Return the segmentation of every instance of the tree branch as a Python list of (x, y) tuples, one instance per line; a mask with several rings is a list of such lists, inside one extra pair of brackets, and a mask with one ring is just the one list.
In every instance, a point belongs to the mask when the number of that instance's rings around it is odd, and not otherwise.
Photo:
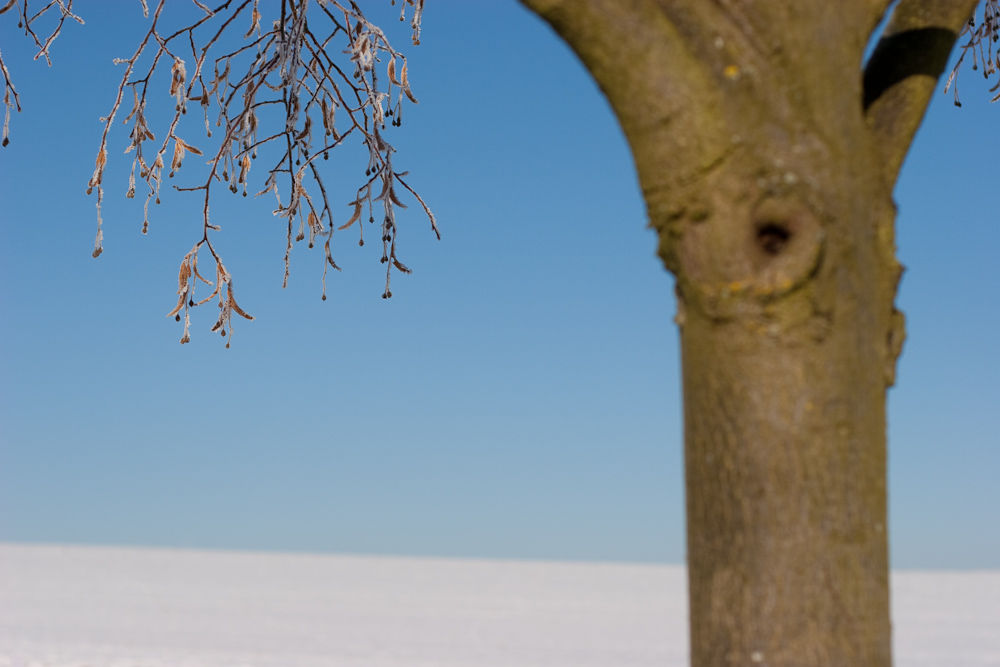
[(960, 31), (974, 11), (978, 0), (902, 0), (897, 6), (882, 36), (865, 69), (863, 105), (872, 139), (882, 159), (884, 179), (891, 188), (894, 184), (903, 160), (922, 119)]
[[(232, 336), (233, 313), (252, 320), (234, 301), (231, 274), (223, 264), (210, 233), (222, 228), (209, 220), (209, 205), (212, 193), (223, 187), (246, 196), (251, 166), (271, 160), (260, 195), (272, 191), (277, 199), (275, 214), (287, 229), (284, 286), (288, 281), (290, 253), (294, 243), (307, 239), (311, 249), (318, 237), (324, 238), (325, 265), (339, 269), (332, 257), (330, 240), (336, 228), (329, 190), (316, 163), (349, 136), (359, 137), (369, 151), (364, 183), (354, 194), (355, 215), (343, 229), (359, 219), (367, 203), (370, 223), (375, 223), (373, 207), (383, 208), (381, 231), (387, 275), (383, 298), (389, 298), (390, 271), (410, 272), (397, 256), (398, 234), (396, 208), (406, 208), (397, 195), (397, 185), (412, 192), (392, 166), (393, 147), (385, 138), (386, 122), (399, 127), (404, 99), (418, 102), (409, 86), (407, 58), (391, 46), (383, 30), (369, 21), (353, 1), (327, 0), (287, 0), (269, 5), (279, 20), (266, 20), (258, 9), (259, 0), (225, 0), (213, 11), (194, 0), (205, 15), (170, 34), (161, 34), (159, 22), (168, 0), (158, 0), (149, 29), (132, 57), (115, 62), (126, 65), (111, 112), (103, 119), (105, 127), (87, 194), (97, 190), (98, 229), (93, 256), (101, 255), (103, 237), (101, 211), (110, 132), (115, 115), (128, 106), (126, 91), (132, 92), (132, 107), (124, 122), (133, 124), (126, 153), (134, 152), (126, 198), (135, 197), (137, 178), (147, 184), (142, 233), (148, 230), (150, 200), (159, 204), (164, 172), (169, 159), (169, 178), (180, 172), (186, 153), (205, 157), (208, 168), (200, 185), (175, 187), (179, 191), (203, 193), (201, 237), (181, 262), (177, 305), (169, 315), (185, 322), (181, 343), (189, 342), (190, 310), (219, 296), (219, 318), (212, 330)], [(158, 67), (162, 75), (169, 66), (169, 89), (173, 111), (168, 125), (157, 143), (146, 116), (151, 84)], [(205, 154), (190, 143), (190, 130), (181, 126), (190, 101), (199, 103), (207, 140), (212, 137), (209, 108), (217, 104), (221, 141)], [(208, 299), (194, 300), (196, 277), (208, 283), (197, 271), (198, 253), (206, 248), (216, 264), (215, 290)], [(401, 2), (401, 20), (410, 8), (414, 44), (418, 39), (423, 0)], [(344, 69), (335, 60), (335, 39), (346, 41)], [(436, 221), (422, 199), (414, 193), (430, 219), (432, 229), (437, 233)], [(287, 198), (282, 200), (278, 180), (289, 179)], [(250, 27), (246, 33), (233, 27), (245, 18)], [(380, 86), (379, 71), (386, 71), (389, 80)], [(136, 75), (142, 57), (151, 61)], [(156, 142), (152, 156), (145, 143)], [(373, 189), (375, 182), (382, 184), (381, 192)]]
[[(631, 146), (652, 223), (676, 217), (676, 208), (683, 205), (678, 199), (678, 191), (719, 161), (731, 147), (731, 134), (726, 127), (723, 111), (723, 96), (715, 78), (719, 73), (714, 62), (706, 62), (654, 0), (522, 0), (523, 4), (544, 19), (576, 53), (607, 97)], [(657, 168), (668, 163), (671, 169)]]

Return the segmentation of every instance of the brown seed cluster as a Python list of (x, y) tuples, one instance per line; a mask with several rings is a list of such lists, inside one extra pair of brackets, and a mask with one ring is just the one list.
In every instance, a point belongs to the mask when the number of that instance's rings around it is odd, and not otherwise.
[[(965, 36), (968, 40), (961, 46), (960, 55), (949, 76), (944, 90), (945, 94), (952, 88), (954, 92), (954, 104), (960, 108), (961, 104), (958, 93), (957, 78), (959, 70), (967, 55), (972, 54), (972, 69), (976, 71), (982, 68), (983, 76), (988, 79), (992, 75), (1000, 72), (1000, 51), (994, 52), (994, 46), (1000, 39), (1000, 0), (984, 0), (982, 4), (982, 17), (978, 22), (976, 13), (971, 17), (959, 37), (959, 42)], [(996, 94), (990, 102), (1000, 101), (1000, 79), (989, 91)]]
[[(190, 310), (218, 296), (220, 315), (212, 329), (232, 336), (232, 314), (251, 319), (235, 302), (231, 273), (225, 268), (214, 242), (220, 227), (208, 220), (211, 193), (221, 187), (246, 196), (251, 170), (262, 175), (263, 187), (256, 196), (272, 193), (278, 203), (273, 213), (286, 227), (284, 286), (288, 281), (291, 253), (295, 243), (308, 239), (309, 248), (324, 238), (323, 297), (325, 301), (327, 268), (340, 269), (332, 256), (332, 233), (352, 227), (367, 209), (369, 223), (381, 218), (382, 262), (388, 265), (383, 298), (389, 298), (391, 271), (410, 272), (397, 256), (397, 208), (406, 208), (398, 194), (405, 189), (420, 203), (440, 239), (434, 215), (393, 164), (394, 149), (385, 136), (387, 117), (396, 128), (401, 124), (404, 101), (416, 104), (405, 56), (390, 45), (383, 30), (368, 20), (354, 2), (294, 0), (264, 6), (276, 15), (265, 18), (257, 0), (227, 2), (214, 10), (196, 2), (203, 14), (187, 26), (168, 34), (159, 28), (168, 3), (162, 0), (151, 10), (143, 4), (152, 23), (132, 56), (115, 61), (125, 68), (112, 109), (103, 120), (105, 126), (88, 192), (98, 191), (98, 227), (94, 256), (101, 254), (103, 236), (101, 214), (109, 132), (115, 117), (129, 98), (133, 106), (123, 122), (131, 126), (126, 152), (134, 155), (125, 197), (135, 198), (137, 187), (145, 189), (143, 233), (149, 228), (149, 201), (160, 202), (163, 172), (170, 150), (168, 178), (179, 176), (189, 153), (205, 160), (204, 179), (174, 190), (201, 193), (204, 199), (201, 237), (180, 264), (177, 306), (168, 315), (185, 322), (181, 343), (189, 342)], [(330, 202), (333, 194), (316, 162), (352, 136), (368, 150), (362, 185), (353, 190), (350, 220), (338, 225)], [(210, 113), (216, 111), (214, 145), (205, 151), (194, 146), (183, 123), (190, 102), (197, 102), (204, 116), (206, 140), (214, 139)], [(148, 108), (167, 90), (173, 104), (163, 128), (153, 132)], [(401, 19), (410, 11), (414, 43), (418, 43), (423, 0), (403, 0)], [(206, 248), (217, 269), (214, 282), (198, 274), (197, 257)], [(199, 280), (215, 288), (209, 297), (196, 302), (193, 289)], [(162, 88), (156, 72), (169, 69), (169, 83)], [(236, 28), (245, 19), (248, 30)]]

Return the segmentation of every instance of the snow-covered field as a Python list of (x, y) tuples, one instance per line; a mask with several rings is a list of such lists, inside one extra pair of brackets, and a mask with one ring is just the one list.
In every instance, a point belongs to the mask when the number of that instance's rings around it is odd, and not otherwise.
[[(685, 574), (682, 567), (639, 565), (389, 558), (0, 544), (0, 667), (481, 667), (680, 666), (686, 664)], [(897, 572), (892, 576), (897, 667), (1000, 667), (1000, 571), (973, 572)]]

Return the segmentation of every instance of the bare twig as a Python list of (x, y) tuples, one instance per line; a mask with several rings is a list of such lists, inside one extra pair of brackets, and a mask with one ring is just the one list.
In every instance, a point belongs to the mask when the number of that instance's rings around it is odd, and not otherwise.
[[(340, 230), (356, 223), (366, 205), (370, 213), (377, 202), (382, 208), (383, 263), (388, 263), (384, 298), (390, 298), (391, 269), (409, 272), (396, 255), (398, 231), (394, 207), (404, 207), (394, 190), (397, 182), (419, 200), (439, 237), (433, 215), (419, 196), (392, 169), (393, 148), (384, 137), (386, 118), (399, 127), (403, 100), (417, 103), (409, 83), (406, 57), (391, 46), (383, 31), (367, 19), (355, 3), (332, 0), (282, 0), (274, 5), (277, 15), (265, 21), (257, 0), (229, 0), (212, 9), (194, 0), (202, 14), (188, 26), (164, 36), (158, 29), (166, 0), (158, 0), (148, 30), (131, 58), (115, 61), (126, 66), (104, 128), (88, 193), (97, 188), (98, 226), (94, 257), (102, 252), (101, 202), (110, 128), (129, 90), (133, 105), (124, 122), (132, 124), (126, 153), (135, 151), (126, 196), (134, 198), (137, 178), (145, 184), (143, 233), (149, 228), (149, 201), (159, 202), (165, 164), (170, 159), (169, 178), (179, 171), (188, 152), (207, 158), (207, 172), (202, 184), (175, 190), (203, 192), (202, 236), (181, 263), (177, 305), (170, 315), (186, 321), (181, 343), (189, 342), (190, 310), (208, 301), (194, 301), (194, 285), (201, 276), (196, 269), (199, 250), (207, 248), (216, 265), (215, 295), (219, 297), (220, 316), (212, 330), (232, 335), (232, 313), (253, 319), (236, 305), (231, 277), (213, 245), (210, 233), (220, 229), (208, 219), (212, 187), (219, 184), (246, 197), (249, 174), (261, 150), (276, 156), (257, 195), (273, 192), (278, 203), (273, 215), (284, 219), (287, 230), (284, 285), (287, 281), (293, 244), (306, 238), (312, 248), (317, 238), (325, 238), (323, 294), (326, 298), (326, 266), (339, 269), (331, 253), (331, 240), (335, 227), (329, 192), (316, 162), (353, 134), (368, 148), (365, 182), (353, 196), (354, 215)], [(145, 142), (156, 142), (145, 115), (154, 74), (168, 63), (170, 71), (170, 93), (174, 100), (173, 116), (153, 149), (144, 149)], [(208, 110), (217, 106), (216, 127), (223, 129), (216, 148), (203, 154), (180, 128), (189, 101), (201, 106), (207, 138), (213, 137)], [(410, 8), (414, 44), (418, 43), (423, 0), (403, 0), (401, 19)], [(385, 71), (388, 81), (380, 86), (380, 72)], [(144, 56), (150, 63), (136, 74)]]
[[(52, 0), (40, 10), (29, 17), (28, 0), (8, 0), (0, 9), (0, 16), (15, 8), (19, 17), (18, 28), (24, 30), (26, 36), (30, 37), (39, 49), (34, 57), (35, 61), (43, 56), (50, 67), (49, 49), (61, 32), (65, 19), (70, 18), (82, 25), (84, 21), (72, 12), (73, 0)], [(1, 143), (4, 148), (9, 144), (10, 109), (15, 108), (20, 113), (22, 109), (19, 96), (13, 84), (9, 71), (0, 53), (0, 68), (4, 81), (4, 99), (5, 113)], [(36, 23), (48, 14), (49, 10), (58, 8), (58, 18), (56, 24), (43, 39), (36, 30)]]
[[(973, 62), (972, 69), (977, 71), (981, 65), (983, 74), (986, 79), (1000, 70), (1000, 51), (994, 53), (994, 44), (1000, 40), (1000, 0), (984, 0), (982, 4), (982, 19), (977, 26), (975, 14), (971, 17), (959, 36), (960, 39), (967, 36), (968, 40), (961, 47), (960, 55), (948, 78), (944, 91), (946, 93), (953, 88), (955, 105), (960, 107), (961, 103), (959, 98), (957, 82), (957, 74), (966, 56), (971, 53)], [(1000, 81), (989, 90), (995, 93), (1000, 89)], [(990, 100), (994, 102), (1000, 101), (1000, 92)]]

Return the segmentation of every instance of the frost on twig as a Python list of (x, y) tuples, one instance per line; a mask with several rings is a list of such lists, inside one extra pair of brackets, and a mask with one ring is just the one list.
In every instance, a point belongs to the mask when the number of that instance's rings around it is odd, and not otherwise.
[[(957, 80), (958, 71), (966, 57), (971, 53), (973, 71), (981, 69), (986, 79), (1000, 70), (1000, 50), (994, 52), (994, 46), (1000, 39), (1000, 0), (985, 0), (982, 4), (982, 17), (977, 25), (975, 13), (969, 20), (958, 38), (967, 37), (967, 41), (960, 47), (961, 53), (947, 80), (944, 90), (945, 94), (953, 88), (955, 106), (961, 107), (958, 91)], [(1000, 101), (1000, 79), (989, 91), (996, 94), (990, 102)]]
[[(18, 28), (24, 31), (25, 36), (33, 40), (38, 49), (34, 59), (44, 58), (47, 64), (51, 66), (49, 55), (49, 48), (61, 32), (63, 24), (68, 17), (83, 25), (84, 21), (72, 12), (73, 0), (51, 0), (35, 13), (29, 13), (27, 0), (0, 0), (0, 16), (14, 10), (18, 18)], [(9, 143), (9, 134), (10, 114), (12, 107), (21, 112), (20, 98), (14, 86), (7, 66), (0, 52), (0, 69), (4, 82), (4, 121), (0, 145), (6, 147)], [(56, 24), (46, 32), (35, 25), (57, 15)]]
[[(189, 343), (190, 315), (189, 309), (208, 302), (218, 296), (219, 318), (210, 331), (214, 332), (219, 331), (224, 338), (227, 334), (227, 324), (229, 328), (228, 334), (231, 341), (233, 329), (232, 320), (233, 312), (248, 320), (254, 320), (252, 316), (243, 311), (235, 301), (231, 276), (217, 257), (215, 259), (216, 274), (214, 283), (201, 275), (198, 270), (198, 251), (203, 244), (200, 240), (183, 258), (178, 275), (178, 301), (176, 307), (167, 315), (175, 317), (178, 323), (181, 319), (181, 312), (184, 311), (184, 331), (180, 343)], [(196, 285), (199, 280), (210, 286), (214, 286), (214, 291), (202, 300), (195, 302), (194, 298)], [(230, 347), (230, 341), (227, 341), (226, 347)]]
[[(203, 193), (202, 236), (181, 263), (177, 306), (169, 315), (185, 321), (182, 343), (189, 342), (190, 310), (217, 296), (221, 315), (212, 330), (232, 334), (232, 313), (251, 319), (235, 302), (232, 279), (214, 245), (211, 233), (220, 229), (209, 220), (209, 202), (213, 191), (223, 188), (246, 197), (252, 170), (263, 181), (259, 196), (272, 192), (277, 202), (274, 214), (286, 225), (285, 281), (287, 285), (292, 244), (308, 239), (309, 248), (322, 239), (324, 252), (323, 296), (326, 300), (326, 268), (339, 269), (330, 249), (333, 232), (351, 227), (366, 214), (373, 224), (377, 209), (387, 278), (382, 298), (389, 298), (391, 271), (410, 272), (397, 256), (398, 227), (395, 208), (406, 208), (399, 197), (399, 186), (413, 195), (422, 206), (439, 238), (436, 221), (424, 202), (393, 167), (393, 146), (385, 139), (386, 124), (400, 126), (404, 102), (417, 103), (409, 81), (406, 56), (392, 47), (382, 29), (368, 20), (355, 2), (332, 0), (284, 0), (262, 4), (276, 15), (263, 16), (259, 0), (228, 0), (214, 9), (194, 0), (199, 12), (189, 25), (169, 33), (161, 24), (167, 0), (160, 0), (152, 10), (142, 0), (143, 10), (150, 18), (149, 28), (131, 57), (115, 61), (125, 68), (110, 113), (103, 119), (104, 129), (88, 194), (97, 189), (98, 226), (94, 257), (103, 251), (101, 210), (109, 133), (116, 115), (131, 103), (123, 123), (131, 126), (125, 152), (133, 155), (125, 197), (133, 198), (138, 187), (145, 193), (143, 232), (148, 230), (150, 201), (160, 202), (164, 173), (171, 179), (182, 169), (189, 154), (208, 164), (201, 184), (175, 190)], [(331, 191), (318, 164), (348, 138), (361, 143), (368, 151), (364, 177), (348, 206), (354, 213), (345, 224), (335, 225)], [(206, 141), (217, 135), (212, 149), (197, 148), (193, 128), (181, 127), (190, 106), (203, 118)], [(423, 0), (401, 0), (401, 21), (409, 13), (414, 45), (418, 43)], [(167, 91), (173, 104), (166, 124), (153, 129), (146, 113), (150, 106), (163, 100)], [(217, 269), (214, 284), (197, 271), (198, 252), (206, 248)], [(194, 286), (199, 279), (215, 287), (211, 296), (198, 302), (194, 298)], [(157, 70), (169, 74), (169, 81), (153, 80)]]

